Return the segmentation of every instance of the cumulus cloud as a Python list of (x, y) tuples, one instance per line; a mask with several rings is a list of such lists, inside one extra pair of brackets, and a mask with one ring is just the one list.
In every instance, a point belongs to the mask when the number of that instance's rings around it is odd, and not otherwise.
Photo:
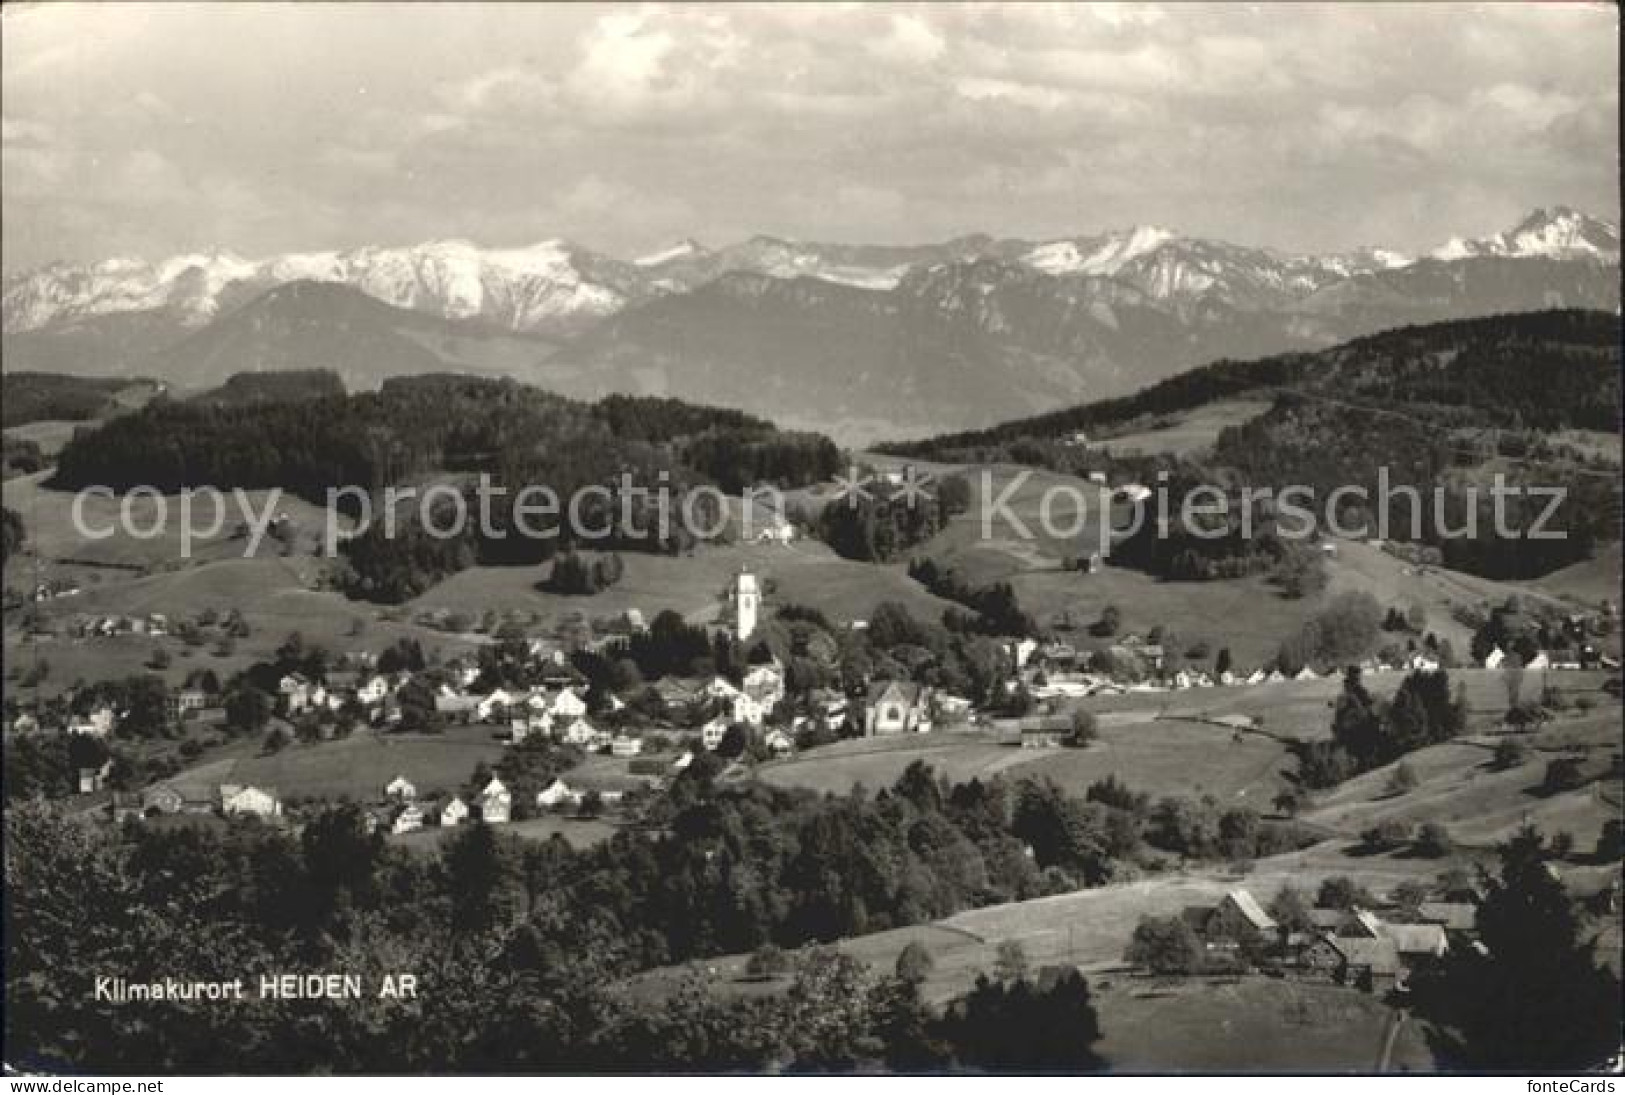
[(717, 244), (754, 233), (903, 242), (978, 231), (1044, 237), (1142, 221), (1281, 248), (1426, 247), (1451, 234), (1486, 234), (1532, 205), (1566, 202), (1617, 216), (1617, 15), (1605, 5), (1155, 5), (1139, 4), (745, 5), (719, 6), (123, 6), (118, 13), (54, 4), (3, 14), (5, 204), (8, 266), (100, 255), (111, 245), (157, 253), (217, 244), (250, 253), (463, 235), (498, 245), (560, 235), (628, 255), (692, 234)]

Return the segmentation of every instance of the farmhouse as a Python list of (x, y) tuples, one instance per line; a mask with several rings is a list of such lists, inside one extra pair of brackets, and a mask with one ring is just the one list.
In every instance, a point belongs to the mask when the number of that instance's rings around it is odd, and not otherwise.
[(932, 726), (929, 705), (929, 690), (920, 685), (909, 682), (889, 681), (871, 685), (865, 712), (865, 733), (870, 736), (914, 732), (928, 732)]
[(250, 786), (231, 784), (221, 784), (219, 790), (221, 811), (228, 816), (249, 815), (265, 818), (278, 817), (282, 812), (282, 806), (273, 789), (266, 790)]
[(580, 795), (561, 780), (555, 779), (550, 785), (537, 793), (536, 798), (537, 806), (546, 809), (553, 809), (564, 803), (574, 804), (579, 802)]
[(504, 689), (498, 688), (478, 700), (474, 708), (474, 713), (477, 719), (482, 722), (491, 721), (495, 716), (505, 713), (509, 707), (520, 698)]
[(1260, 944), (1273, 942), (1278, 929), (1277, 924), (1246, 889), (1230, 891), (1208, 914), (1203, 925), (1203, 934), (1211, 943), (1229, 941), (1242, 944)]
[(278, 693), (283, 703), (285, 711), (290, 714), (298, 714), (312, 705), (312, 684), (302, 674), (290, 673), (281, 678), (278, 685)]
[(480, 811), (482, 819), (489, 824), (506, 824), (511, 818), (512, 794), (499, 779), (493, 777), (477, 796), (476, 803)]
[(385, 786), (384, 793), (387, 798), (392, 798), (406, 800), (414, 799), (418, 793), (416, 787), (402, 775), (397, 775)]
[(424, 823), (424, 815), (420, 806), (415, 803), (408, 803), (395, 814), (391, 827), (391, 832), (396, 835), (421, 829)]
[(455, 827), (467, 820), (471, 812), (469, 808), (460, 797), (454, 796), (441, 809), (439, 815), (439, 826), (444, 827)]
[(1328, 935), (1316, 940), (1305, 952), (1302, 961), (1306, 968), (1324, 973), (1341, 982), (1375, 992), (1382, 991), (1396, 984), (1402, 972), (1399, 953), (1391, 939)]
[(590, 747), (597, 738), (599, 732), (584, 719), (578, 717), (572, 720), (559, 737), (563, 743), (580, 747)]
[(610, 748), (611, 754), (616, 757), (627, 758), (638, 756), (642, 751), (643, 743), (640, 737), (618, 736), (611, 739)]
[(203, 710), (207, 706), (208, 698), (206, 693), (200, 688), (184, 688), (174, 693), (171, 698), (171, 714), (174, 719), (183, 719), (189, 715)]
[(1070, 726), (1067, 720), (1061, 717), (1044, 717), (1022, 726), (1020, 732), (1020, 744), (1022, 749), (1037, 749), (1054, 748), (1064, 745), (1070, 734)]
[(175, 783), (160, 783), (146, 789), (141, 796), (142, 812), (170, 815), (185, 813), (209, 813), (214, 807), (214, 800), (203, 788)]
[(567, 723), (580, 718), (588, 712), (587, 704), (575, 690), (566, 688), (561, 690), (551, 698), (548, 710), (554, 720)]
[(80, 734), (98, 737), (105, 737), (112, 731), (116, 715), (110, 705), (101, 704), (82, 715), (75, 715), (68, 722), (67, 729), (70, 734)]
[(112, 768), (112, 762), (109, 758), (99, 766), (81, 767), (77, 768), (77, 785), (79, 794), (92, 794), (102, 790)]
[(775, 658), (772, 662), (754, 666), (744, 674), (743, 689), (744, 693), (765, 706), (771, 707), (784, 697), (785, 688), (783, 668)]

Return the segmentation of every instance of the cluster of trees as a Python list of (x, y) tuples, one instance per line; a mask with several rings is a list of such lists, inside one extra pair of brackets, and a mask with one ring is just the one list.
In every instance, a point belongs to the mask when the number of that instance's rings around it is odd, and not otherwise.
[(855, 492), (824, 506), (816, 524), (816, 533), (844, 558), (868, 562), (889, 562), (903, 557), (913, 548), (936, 534), (945, 524), (948, 513), (941, 499), (922, 492), (907, 492), (901, 487), (881, 483), (865, 486), (863, 493)]
[(747, 427), (711, 428), (683, 440), (680, 449), (682, 462), (715, 481), (725, 492), (738, 493), (749, 487), (767, 484), (783, 489), (829, 479), (843, 467), (840, 450), (829, 438), (816, 433), (779, 431), (765, 424)]
[(1461, 732), (1465, 723), (1465, 703), (1458, 689), (1453, 691), (1447, 670), (1413, 671), (1404, 678), (1391, 702), (1384, 703), (1373, 697), (1365, 687), (1358, 667), (1350, 667), (1345, 673), (1343, 690), (1334, 706), (1331, 740), (1308, 743), (1300, 749), (1300, 777), (1308, 787), (1329, 787), (1359, 773), (1387, 764), (1414, 750), (1451, 739)]
[(1369, 652), (1379, 637), (1382, 618), (1382, 606), (1368, 593), (1351, 591), (1335, 596), (1321, 609), (1303, 623), (1297, 632), (1282, 643), (1277, 655), (1277, 664), (1284, 673), (1292, 674), (1306, 666), (1338, 665), (1358, 660)]
[(548, 576), (540, 586), (550, 592), (572, 595), (592, 595), (611, 587), (619, 581), (624, 574), (625, 562), (619, 554), (612, 552), (593, 555), (571, 550), (555, 558)]
[(1413, 989), (1418, 1009), (1446, 1032), (1440, 1047), (1447, 1067), (1491, 1071), (1562, 1071), (1598, 1068), (1618, 1052), (1621, 1017), (1621, 986), (1617, 974), (1598, 958), (1595, 927), (1548, 866), (1557, 853), (1553, 842), (1527, 826), (1500, 847), (1498, 871), (1484, 871), (1476, 924), (1482, 949), (1453, 952), (1435, 974), (1415, 979)]
[(0, 440), (0, 475), (5, 478), (37, 472), (47, 466), (47, 461), (38, 443), (32, 439), (7, 433)]
[(1039, 629), (1035, 620), (1022, 609), (1012, 586), (1004, 581), (985, 586), (971, 586), (953, 568), (940, 565), (930, 558), (912, 560), (908, 568), (909, 576), (938, 596), (963, 604), (974, 613), (974, 617), (963, 622), (955, 618), (959, 630), (975, 630), (997, 635), (1022, 636), (1036, 635)]

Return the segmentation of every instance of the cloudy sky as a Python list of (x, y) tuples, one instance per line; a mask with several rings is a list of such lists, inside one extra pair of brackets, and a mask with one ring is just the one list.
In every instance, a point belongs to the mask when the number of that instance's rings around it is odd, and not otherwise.
[(1504, 228), (1532, 206), (1564, 203), (1617, 218), (1617, 15), (1610, 5), (1548, 3), (1395, 7), (917, 6), (567, 7), (6, 5), (2, 21), (4, 266), (129, 254), (151, 257), (218, 246), (249, 254), (454, 237), (509, 246), (560, 235), (628, 257), (690, 235), (714, 245), (761, 233), (826, 240), (919, 242), (971, 231), (1042, 238), (1140, 222), (1299, 251), (1376, 243), (1412, 249)]

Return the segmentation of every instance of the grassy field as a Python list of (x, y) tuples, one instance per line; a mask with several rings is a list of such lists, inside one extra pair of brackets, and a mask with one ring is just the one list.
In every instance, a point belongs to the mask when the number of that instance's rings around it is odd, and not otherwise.
[[(1294, 681), (1171, 692), (1147, 692), (1089, 698), (1072, 702), (1075, 706), (1098, 713), (1104, 721), (1134, 713), (1181, 719), (1191, 718), (1232, 722), (1245, 719), (1269, 734), (1304, 740), (1315, 740), (1329, 735), (1331, 708), (1343, 685), (1340, 674), (1311, 681)], [(1449, 671), (1452, 686), (1461, 686), (1466, 703), (1470, 728), (1497, 728), (1507, 707), (1507, 675), (1503, 670), (1455, 669)], [(1525, 672), (1520, 695), (1537, 699), (1548, 685), (1574, 699), (1585, 695), (1599, 701), (1606, 696), (1600, 689), (1607, 675), (1599, 671), (1533, 671)], [(1365, 674), (1362, 682), (1375, 697), (1390, 698), (1405, 677), (1403, 672)]]
[(1387, 790), (1395, 764), (1365, 773), (1320, 796), (1303, 818), (1351, 836), (1382, 821), (1398, 821), (1413, 827), (1429, 821), (1444, 824), (1457, 843), (1486, 849), (1510, 836), (1524, 824), (1533, 824), (1546, 833), (1569, 832), (1582, 852), (1594, 847), (1606, 819), (1620, 816), (1619, 780), (1597, 782), (1576, 792), (1547, 795), (1540, 789), (1547, 762), (1561, 755), (1585, 755), (1603, 767), (1610, 751), (1618, 752), (1619, 705), (1612, 703), (1593, 712), (1559, 718), (1535, 737), (1520, 735), (1533, 746), (1525, 762), (1503, 771), (1492, 764), (1493, 743), (1503, 735), (1477, 735), (1410, 753), (1402, 761), (1418, 780), (1416, 788), (1397, 796)]
[[(49, 471), (7, 480), (0, 489), (5, 505), (21, 514), (27, 530), (27, 550), (42, 563), (77, 560), (120, 567), (138, 567), (156, 570), (243, 556), (247, 541), (232, 538), (236, 523), (251, 519), (229, 494), (223, 499), (224, 513), (221, 530), (211, 536), (193, 535), (191, 559), (183, 558), (179, 495), (161, 498), (138, 495), (122, 499), (87, 494), (81, 506), (84, 527), (94, 532), (120, 528), (121, 511), (129, 512), (127, 526), (144, 535), (151, 528), (157, 533), (149, 538), (121, 533), (102, 539), (87, 538), (73, 522), (74, 493), (47, 489), (42, 484)], [(324, 510), (284, 492), (273, 501), (271, 491), (250, 491), (243, 494), (254, 518), (268, 511), (287, 516), (300, 551), (313, 551), (324, 530)], [(194, 502), (193, 527), (202, 532), (213, 523), (214, 509), (202, 496)], [(260, 556), (275, 555), (278, 545), (267, 538), (260, 544)]]
[(80, 421), (52, 420), (44, 420), (11, 427), (6, 427), (4, 435), (34, 442), (46, 458), (53, 458), (72, 438), (76, 430), (84, 428), (93, 428), (94, 424)]
[(210, 787), (229, 782), (273, 788), (285, 799), (318, 797), (366, 802), (381, 799), (384, 786), (397, 775), (404, 775), (425, 796), (456, 791), (467, 782), (478, 762), (494, 763), (505, 745), (495, 738), (495, 728), (488, 726), (453, 727), (443, 734), (376, 734), (361, 731), (343, 739), (308, 745), (289, 745), (274, 755), (249, 755), (213, 760), (183, 772), (174, 782)]
[(79, 614), (131, 616), (160, 612), (174, 622), (211, 610), (223, 618), (233, 609), (243, 614), (251, 634), (236, 641), (230, 655), (217, 654), (215, 637), (194, 648), (172, 634), (161, 638), (133, 634), (75, 639), (62, 635), (49, 642), (22, 644), (17, 630), (6, 631), (8, 664), (27, 665), (42, 657), (50, 664), (50, 674), (40, 687), (46, 695), (57, 694), (78, 679), (95, 680), (151, 671), (146, 664), (159, 648), (170, 654), (170, 666), (159, 674), (178, 686), (192, 669), (207, 668), (224, 677), (272, 654), (291, 632), (298, 631), (308, 643), (337, 652), (358, 649), (378, 650), (402, 638), (413, 638), (445, 657), (472, 649), (480, 639), (454, 636), (407, 622), (386, 619), (377, 606), (347, 600), (338, 593), (315, 588), (323, 563), (307, 556), (231, 559), (138, 577), (99, 571), (100, 581), (86, 580), (82, 593), (45, 602), (46, 615), (64, 621)]
[(1532, 583), (1527, 583), (1527, 588), (1535, 592), (1569, 600), (1589, 608), (1594, 608), (1606, 599), (1618, 605), (1622, 571), (1621, 544), (1615, 543), (1603, 547), (1596, 558), (1560, 569)]
[(591, 618), (613, 616), (635, 607), (649, 620), (661, 610), (675, 610), (694, 622), (708, 622), (724, 610), (726, 590), (740, 569), (750, 569), (768, 584), (767, 607), (794, 602), (815, 605), (837, 620), (867, 618), (880, 600), (899, 600), (924, 617), (937, 620), (950, 603), (927, 593), (898, 566), (875, 566), (842, 559), (820, 542), (803, 540), (790, 545), (743, 543), (698, 548), (692, 555), (675, 557), (623, 552), (625, 576), (611, 588), (591, 596), (565, 596), (536, 590), (542, 567), (474, 568), (447, 579), (411, 603), (411, 609), (447, 609), (466, 613), (521, 608), (552, 617), (580, 611)]
[[(1113, 773), (1137, 789), (1157, 794), (1210, 793), (1223, 800), (1246, 799), (1266, 810), (1284, 775), (1295, 768), (1288, 747), (1293, 740), (1320, 740), (1330, 734), (1331, 705), (1343, 686), (1340, 677), (1320, 680), (1089, 698), (1065, 703), (1097, 714), (1101, 738), (1087, 749), (1021, 750), (1009, 732), (948, 730), (921, 735), (852, 740), (821, 747), (758, 768), (759, 778), (774, 784), (843, 795), (859, 784), (872, 791), (891, 785), (913, 761), (923, 760), (955, 783), (1002, 773), (1011, 778), (1044, 773), (1080, 794), (1091, 783)], [(1450, 676), (1462, 685), (1472, 728), (1496, 730), (1506, 707), (1506, 677), (1500, 671), (1456, 670)], [(1601, 673), (1527, 673), (1522, 693), (1538, 697), (1547, 681), (1573, 697), (1586, 696), (1614, 711), (1618, 706), (1600, 691)], [(1367, 688), (1377, 697), (1390, 697), (1405, 676), (1397, 672), (1366, 677)], [(1238, 732), (1224, 723), (1250, 722), (1262, 732)], [(1488, 746), (1459, 744), (1446, 747), (1484, 754)]]
[[(1095, 984), (1095, 1001), (1104, 1037), (1097, 1047), (1112, 1071), (1269, 1072), (1370, 1072), (1379, 1065), (1394, 1011), (1376, 998), (1335, 985), (1254, 977), (1209, 981), (1164, 981), (1128, 977)], [(1424, 1033), (1415, 1021), (1401, 1024), (1388, 1058), (1389, 1071), (1430, 1071), (1434, 1063)]]
[(1096, 446), (1118, 456), (1163, 454), (1184, 456), (1211, 449), (1223, 428), (1241, 425), (1270, 409), (1271, 402), (1257, 400), (1226, 400), (1208, 404), (1190, 411), (1171, 416), (1172, 422), (1100, 437)]
[(1185, 722), (1152, 722), (1150, 714), (1128, 720), (1103, 719), (1099, 740), (1086, 749), (1023, 750), (1004, 734), (951, 731), (889, 739), (863, 739), (817, 748), (788, 760), (764, 764), (758, 771), (760, 778), (773, 784), (843, 794), (860, 784), (872, 792), (893, 784), (910, 763), (920, 759), (955, 783), (1001, 774), (1010, 779), (1046, 775), (1079, 795), (1092, 783), (1113, 773), (1134, 787), (1164, 793), (1211, 793), (1223, 800), (1253, 798), (1264, 809), (1278, 786), (1280, 774), (1293, 766), (1284, 745), (1259, 735), (1243, 735), (1240, 740), (1224, 728)]

